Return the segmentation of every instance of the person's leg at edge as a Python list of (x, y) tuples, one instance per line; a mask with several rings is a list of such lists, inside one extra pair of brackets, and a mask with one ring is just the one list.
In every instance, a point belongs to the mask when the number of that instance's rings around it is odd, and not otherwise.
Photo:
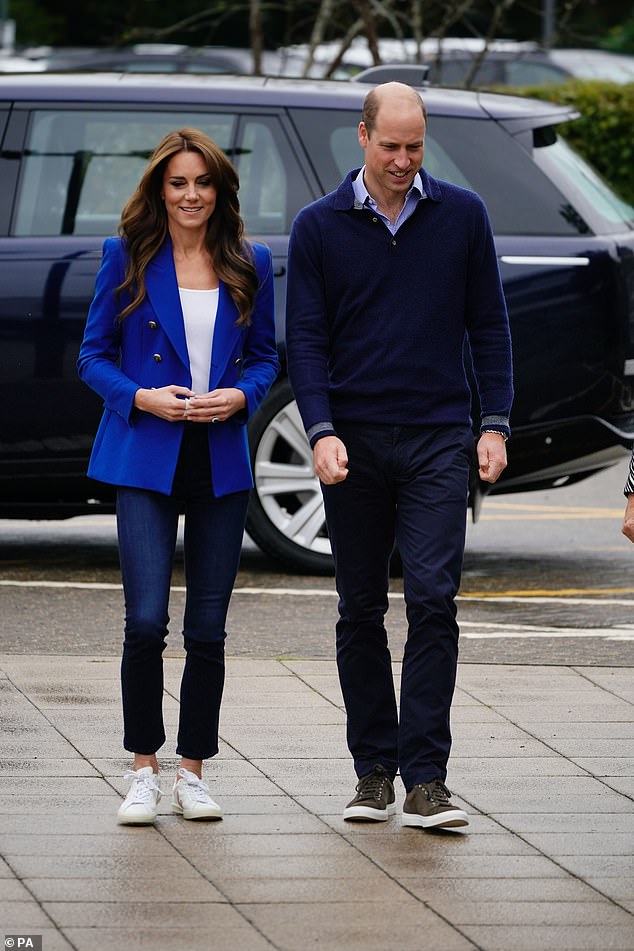
[(132, 783), (117, 813), (118, 823), (148, 825), (154, 823), (161, 793), (157, 780), (159, 768), (156, 753), (165, 741), (162, 708), (163, 686), (163, 653), (167, 631), (169, 591), (178, 520), (178, 506), (172, 499), (154, 492), (131, 488), (121, 488), (117, 497), (117, 522), (120, 558), (126, 610), (125, 634), (121, 666), (121, 678), (124, 725), (124, 748), (134, 754), (133, 766), (123, 777)]
[(187, 819), (213, 820), (222, 818), (222, 808), (210, 797), (208, 784), (202, 780), (203, 762), (218, 753), (219, 716), (225, 677), (224, 654), (226, 616), (239, 561), (248, 499), (248, 492), (241, 492), (220, 498), (188, 503), (185, 524), (185, 561), (187, 596), (184, 629), (186, 657), (180, 692), (180, 714), (177, 751), (181, 758), (173, 789), (172, 809)]
[(187, 591), (183, 634), (186, 657), (180, 692), (180, 713), (177, 752), (182, 759), (175, 781), (183, 776), (182, 769), (202, 780), (203, 761), (217, 754), (220, 709), (224, 684), (224, 652), (226, 615), (239, 563), (248, 503), (248, 492), (244, 491), (217, 498), (213, 496), (206, 438), (197, 432), (191, 446), (192, 458), (187, 483), (184, 546), (186, 587)]
[(394, 499), (386, 474), (391, 440), (390, 427), (363, 427), (338, 425), (338, 431), (347, 448), (349, 459), (349, 474), (343, 482), (330, 486), (322, 485), (328, 529), (332, 545), (339, 599), (339, 618), (336, 628), (337, 665), (347, 716), (347, 739), (357, 775), (360, 779), (369, 774), (377, 764), (382, 766), (390, 780), (394, 779), (398, 766), (398, 720), (390, 654), (384, 620), (388, 605), (389, 563), (394, 541)]
[[(399, 489), (397, 540), (403, 564), (404, 588), (408, 621), (408, 634), (403, 661), (399, 737), (399, 764), (402, 778), (408, 794), (415, 786), (438, 780), (444, 785), (451, 745), (450, 712), (455, 685), (458, 653), (458, 633), (455, 598), (459, 588), (464, 552), (469, 464), (473, 447), (472, 435), (462, 427), (446, 427), (441, 430), (431, 430), (405, 440), (403, 453), (404, 467), (403, 481)], [(440, 818), (427, 817), (424, 824), (441, 823)], [(460, 824), (458, 811), (454, 810), (456, 822), (446, 824)], [(442, 810), (449, 810), (443, 799)]]
[(126, 616), (121, 672), (124, 725), (124, 748), (134, 753), (134, 770), (150, 765), (158, 772), (156, 753), (165, 740), (162, 710), (163, 684), (163, 666), (162, 657), (167, 633), (169, 592), (178, 521), (178, 505), (171, 499), (158, 493), (132, 488), (119, 488), (117, 495), (117, 527)]

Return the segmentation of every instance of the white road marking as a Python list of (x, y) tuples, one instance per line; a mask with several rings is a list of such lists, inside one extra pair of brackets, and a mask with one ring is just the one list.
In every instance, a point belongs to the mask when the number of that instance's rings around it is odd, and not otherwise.
[[(630, 641), (634, 640), (634, 625), (621, 624), (611, 628), (546, 627), (508, 622), (487, 622), (460, 620), (461, 637), (471, 639), (518, 638), (598, 638)], [(522, 596), (468, 596), (458, 596), (459, 601), (483, 601), (497, 603), (537, 603), (544, 604), (633, 606), (633, 599), (567, 597), (545, 596), (532, 597)], [(0, 579), (0, 586), (9, 587), (121, 591), (121, 584), (100, 582), (57, 581)], [(234, 588), (234, 596), (325, 597), (338, 597), (335, 589), (311, 588), (270, 588), (246, 587)], [(402, 600), (402, 593), (389, 592), (390, 600)], [(170, 591), (178, 593), (186, 592), (184, 586), (173, 586)]]

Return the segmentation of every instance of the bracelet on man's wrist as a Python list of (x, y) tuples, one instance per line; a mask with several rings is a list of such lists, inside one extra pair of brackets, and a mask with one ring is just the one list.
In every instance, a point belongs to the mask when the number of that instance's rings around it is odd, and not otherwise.
[(507, 442), (509, 438), (507, 434), (503, 432), (498, 430), (488, 429), (484, 429), (481, 431), (481, 435), (485, 433), (495, 434), (502, 436), (505, 442)]

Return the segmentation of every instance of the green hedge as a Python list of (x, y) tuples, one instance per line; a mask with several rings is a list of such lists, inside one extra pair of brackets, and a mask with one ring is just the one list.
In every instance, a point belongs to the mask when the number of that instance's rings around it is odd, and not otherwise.
[(625, 200), (634, 204), (634, 83), (624, 85), (600, 81), (575, 80), (556, 85), (523, 87), (514, 91), (519, 94), (550, 101), (573, 105), (581, 114), (581, 118), (571, 123), (562, 124), (559, 130), (569, 143), (585, 158), (589, 161)]

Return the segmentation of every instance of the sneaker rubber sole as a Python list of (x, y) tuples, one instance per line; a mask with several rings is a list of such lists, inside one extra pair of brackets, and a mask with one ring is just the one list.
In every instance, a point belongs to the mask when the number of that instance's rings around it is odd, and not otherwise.
[(156, 819), (156, 815), (137, 816), (117, 813), (117, 824), (128, 825), (153, 825)]
[(386, 806), (386, 809), (376, 809), (371, 807), (361, 806), (356, 806), (346, 807), (343, 812), (343, 816), (344, 820), (353, 821), (364, 821), (369, 822), (373, 821), (377, 822), (385, 821), (396, 813), (396, 802)]
[(417, 813), (402, 813), (402, 825), (408, 827), (435, 828), (453, 828), (467, 826), (469, 823), (468, 815), (462, 810), (458, 809), (453, 809), (434, 815), (425, 817)]
[(205, 812), (199, 812), (192, 810), (185, 809), (177, 803), (172, 803), (171, 808), (173, 813), (180, 815), (187, 820), (217, 821), (223, 819), (223, 813), (221, 807), (203, 807)]

